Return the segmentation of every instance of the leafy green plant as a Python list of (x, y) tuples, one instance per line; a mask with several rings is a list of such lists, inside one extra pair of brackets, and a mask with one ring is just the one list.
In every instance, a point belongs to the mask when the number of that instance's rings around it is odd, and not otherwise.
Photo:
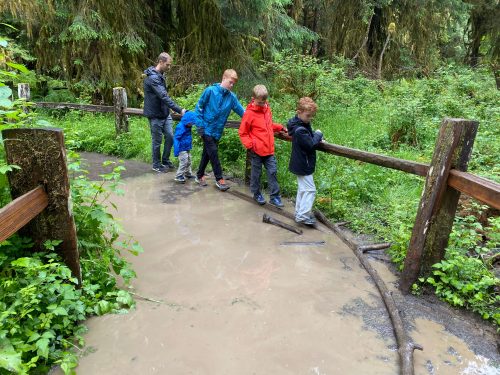
[(481, 260), (465, 256), (452, 252), (448, 254), (446, 259), (434, 265), (433, 268), (432, 276), (425, 278), (421, 278), (420, 281), (432, 285), (435, 289), (437, 295), (444, 300), (455, 306), (467, 307), (474, 311), (479, 313), (483, 318), (492, 321), (500, 327), (500, 296), (496, 290), (500, 285), (500, 280), (490, 273)]

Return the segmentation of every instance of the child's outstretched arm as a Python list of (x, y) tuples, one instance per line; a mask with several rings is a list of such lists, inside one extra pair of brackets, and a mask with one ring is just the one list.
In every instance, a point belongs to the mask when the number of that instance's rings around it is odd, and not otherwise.
[(273, 132), (283, 132), (287, 133), (287, 131), (286, 127), (281, 124), (277, 123), (272, 123)]
[(236, 95), (233, 94), (232, 97), (233, 97), (233, 101), (232, 110), (237, 113), (240, 117), (243, 117), (245, 110), (239, 101)]

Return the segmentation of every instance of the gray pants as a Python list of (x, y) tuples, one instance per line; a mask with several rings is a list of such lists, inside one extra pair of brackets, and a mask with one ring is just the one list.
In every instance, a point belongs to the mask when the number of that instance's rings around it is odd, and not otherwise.
[(295, 220), (299, 221), (301, 220), (305, 220), (312, 216), (312, 212), (311, 212), (316, 194), (316, 190), (313, 178), (313, 175), (308, 175), (304, 176), (297, 176), (298, 187), (296, 199), (295, 212)]
[(179, 162), (179, 166), (176, 175), (176, 177), (185, 176), (192, 176), (191, 161), (191, 156), (189, 151), (181, 151), (179, 154), (178, 158)]
[[(150, 118), (149, 121), (152, 139), (152, 153), (153, 167), (158, 169), (162, 165), (168, 165), (170, 161), (169, 159), (173, 142), (173, 136), (172, 125), (173, 121), (170, 115), (168, 117), (163, 119), (157, 118)], [(164, 137), (165, 140), (163, 153), (161, 156), (161, 145)]]
[(268, 187), (270, 198), (279, 196), (280, 192), (280, 188), (277, 179), (277, 166), (276, 159), (274, 155), (264, 156), (260, 156), (253, 152), (251, 154), (251, 168), (250, 189), (253, 194), (260, 192), (260, 180), (262, 169), (262, 164), (266, 169), (267, 173)]

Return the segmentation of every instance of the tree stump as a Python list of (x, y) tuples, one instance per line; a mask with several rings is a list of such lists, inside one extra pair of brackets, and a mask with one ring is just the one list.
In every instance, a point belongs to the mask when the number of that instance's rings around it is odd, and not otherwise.
[(127, 96), (125, 88), (119, 87), (115, 87), (117, 88), (113, 88), (113, 102), (115, 110), (115, 125), (116, 135), (118, 135), (129, 131), (128, 116), (124, 113), (124, 109), (127, 108)]

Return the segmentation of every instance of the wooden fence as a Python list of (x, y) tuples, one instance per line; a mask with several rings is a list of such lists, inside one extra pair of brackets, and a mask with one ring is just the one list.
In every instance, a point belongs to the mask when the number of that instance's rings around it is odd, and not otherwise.
[[(401, 278), (400, 287), (404, 293), (408, 293), (412, 285), (420, 275), (429, 273), (433, 264), (442, 260), (452, 227), (460, 193), (466, 194), (496, 209), (500, 209), (500, 184), (466, 172), (479, 122), (460, 119), (452, 119), (448, 118), (443, 120), (436, 143), (432, 160), (429, 165), (327, 143), (322, 143), (319, 147), (319, 151), (413, 174), (426, 178)], [(107, 112), (115, 114), (115, 127), (117, 134), (128, 131), (128, 115), (143, 116), (143, 109), (128, 108), (125, 88), (113, 88), (114, 106), (107, 106), (65, 103), (35, 103), (36, 108), (60, 109), (67, 108), (95, 112)], [(21, 84), (18, 91), (20, 97), (26, 96), (30, 89)], [(226, 128), (238, 128), (240, 123), (236, 121), (227, 121)], [(290, 137), (286, 135), (277, 135), (277, 137), (290, 142)], [(173, 115), (174, 120), (180, 120), (180, 115)]]

